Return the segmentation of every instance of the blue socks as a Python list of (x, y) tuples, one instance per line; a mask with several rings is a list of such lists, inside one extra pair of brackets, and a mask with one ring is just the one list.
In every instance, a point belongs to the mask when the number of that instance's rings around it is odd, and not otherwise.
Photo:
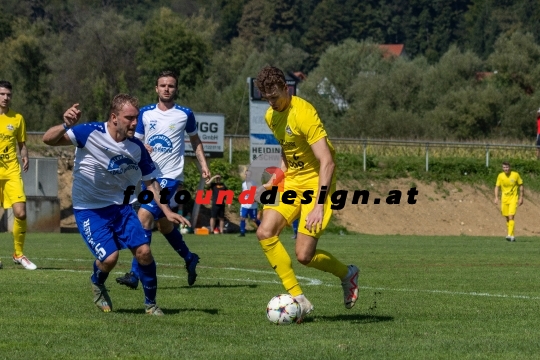
[(241, 234), (245, 234), (246, 221), (245, 220), (241, 220), (240, 223), (240, 232)]
[(140, 278), (145, 296), (145, 305), (151, 305), (156, 303), (157, 282), (156, 265), (155, 261), (152, 261), (152, 263), (148, 265), (144, 265), (138, 264)]
[(177, 228), (173, 228), (173, 230), (169, 233), (164, 235), (169, 243), (178, 254), (188, 262), (191, 260), (192, 255), (183, 239), (182, 235)]
[[(246, 222), (246, 220), (241, 220), (240, 223), (240, 232), (241, 234), (245, 234)], [(257, 226), (260, 226), (260, 221), (257, 219), (253, 219)]]
[(110, 273), (101, 271), (97, 266), (97, 260), (95, 260), (93, 264), (93, 269), (94, 271), (91, 277), (91, 281), (95, 284), (98, 285), (104, 285), (104, 284), (107, 279)]
[[(133, 274), (135, 279), (138, 280), (140, 277), (138, 266), (139, 266), (138, 262), (135, 256), (134, 256), (132, 260), (132, 264), (131, 271)], [(144, 231), (148, 239), (150, 245), (151, 242), (152, 236), (152, 230), (150, 229), (144, 229)]]

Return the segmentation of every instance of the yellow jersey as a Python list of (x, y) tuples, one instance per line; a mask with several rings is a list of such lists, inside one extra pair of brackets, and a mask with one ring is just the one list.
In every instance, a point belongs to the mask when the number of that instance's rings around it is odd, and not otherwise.
[(0, 114), (0, 179), (8, 179), (19, 178), (21, 175), (21, 170), (19, 162), (17, 158), (17, 153), (18, 143), (22, 142), (26, 142), (26, 127), (24, 119), (22, 115), (10, 109), (6, 114)]
[(508, 177), (503, 171), (497, 176), (496, 186), (501, 188), (502, 194), (502, 203), (510, 203), (513, 201), (518, 201), (518, 187), (524, 184), (519, 174), (515, 171), (511, 171)]
[[(311, 148), (312, 144), (327, 136), (326, 132), (316, 110), (308, 101), (292, 95), (290, 106), (283, 112), (274, 111), (271, 107), (267, 110), (265, 117), (266, 122), (280, 144), (287, 163), (288, 169), (285, 175), (285, 182), (291, 181), (296, 184), (304, 184), (308, 182), (318, 181), (319, 175), (320, 165)], [(327, 143), (334, 159), (335, 151), (327, 137)]]

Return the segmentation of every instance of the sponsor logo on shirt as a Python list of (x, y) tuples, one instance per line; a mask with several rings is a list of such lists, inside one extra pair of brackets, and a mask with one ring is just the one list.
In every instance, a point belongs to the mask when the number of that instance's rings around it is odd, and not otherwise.
[(282, 140), (280, 139), (279, 141), (284, 151), (285, 150), (292, 149), (296, 148), (296, 145), (294, 141), (286, 142), (288, 141)]
[(294, 135), (293, 134), (291, 129), (289, 125), (287, 125), (285, 129), (286, 133), (290, 136)]
[(122, 174), (130, 170), (138, 170), (139, 168), (137, 164), (131, 159), (123, 155), (118, 155), (110, 159), (107, 171), (108, 170), (111, 175), (117, 175)]
[(11, 131), (15, 130), (14, 129), (14, 126), (12, 124), (8, 124), (10, 125), (7, 125), (7, 129)]
[(167, 136), (163, 135), (153, 135), (155, 136), (151, 136), (148, 140), (148, 144), (153, 147), (153, 152), (155, 152), (172, 153), (173, 149), (173, 146), (172, 142)]

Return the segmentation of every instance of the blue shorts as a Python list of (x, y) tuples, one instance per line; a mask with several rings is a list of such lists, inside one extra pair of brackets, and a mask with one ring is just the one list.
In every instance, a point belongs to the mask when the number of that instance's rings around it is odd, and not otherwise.
[(78, 228), (86, 244), (95, 257), (101, 261), (105, 259), (111, 254), (118, 250), (125, 249), (134, 249), (141, 245), (150, 243), (136, 214), (131, 205), (111, 205), (104, 208), (79, 210), (81, 209), (73, 209)]
[(240, 210), (240, 216), (243, 218), (250, 218), (254, 220), (257, 219), (257, 208), (251, 209), (241, 207)]
[[(163, 178), (157, 178), (156, 182), (157, 181), (162, 189), (167, 188), (169, 192), (166, 198), (168, 206), (170, 203), (171, 199), (173, 199), (178, 187), (183, 183), (180, 181), (171, 179)], [(154, 199), (147, 204), (141, 204), (140, 208), (143, 208), (148, 211), (152, 214), (155, 220), (165, 217), (163, 213), (157, 204), (157, 201), (160, 201), (160, 199)], [(146, 187), (143, 182), (142, 186), (142, 190), (146, 190)]]

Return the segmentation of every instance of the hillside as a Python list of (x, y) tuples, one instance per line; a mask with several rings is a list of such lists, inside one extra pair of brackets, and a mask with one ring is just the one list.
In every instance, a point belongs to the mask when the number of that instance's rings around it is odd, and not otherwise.
[[(362, 184), (355, 182), (339, 183), (338, 189), (349, 190), (347, 202), (342, 210), (334, 211), (337, 224), (345, 227), (350, 231), (367, 234), (443, 235), (497, 236), (503, 238), (506, 234), (504, 219), (500, 214), (498, 207), (493, 204), (493, 188), (489, 187), (447, 183), (443, 185), (423, 183), (410, 179), (399, 179), (390, 181)], [(62, 212), (61, 226), (67, 228), (76, 227), (71, 209), (71, 198), (72, 154), (66, 150), (52, 155), (59, 157), (58, 183)], [(516, 217), (516, 237), (540, 235), (540, 229), (537, 225), (537, 218), (540, 211), (540, 194), (529, 191), (525, 187), (525, 200)], [(369, 204), (351, 204), (353, 190), (370, 190)], [(400, 190), (403, 195), (399, 204), (388, 205), (385, 200), (390, 190)], [(416, 205), (407, 204), (407, 192), (413, 185), (417, 188)], [(227, 218), (236, 224), (239, 220), (237, 213), (226, 213)], [(381, 198), (380, 204), (374, 204), (374, 198)]]

